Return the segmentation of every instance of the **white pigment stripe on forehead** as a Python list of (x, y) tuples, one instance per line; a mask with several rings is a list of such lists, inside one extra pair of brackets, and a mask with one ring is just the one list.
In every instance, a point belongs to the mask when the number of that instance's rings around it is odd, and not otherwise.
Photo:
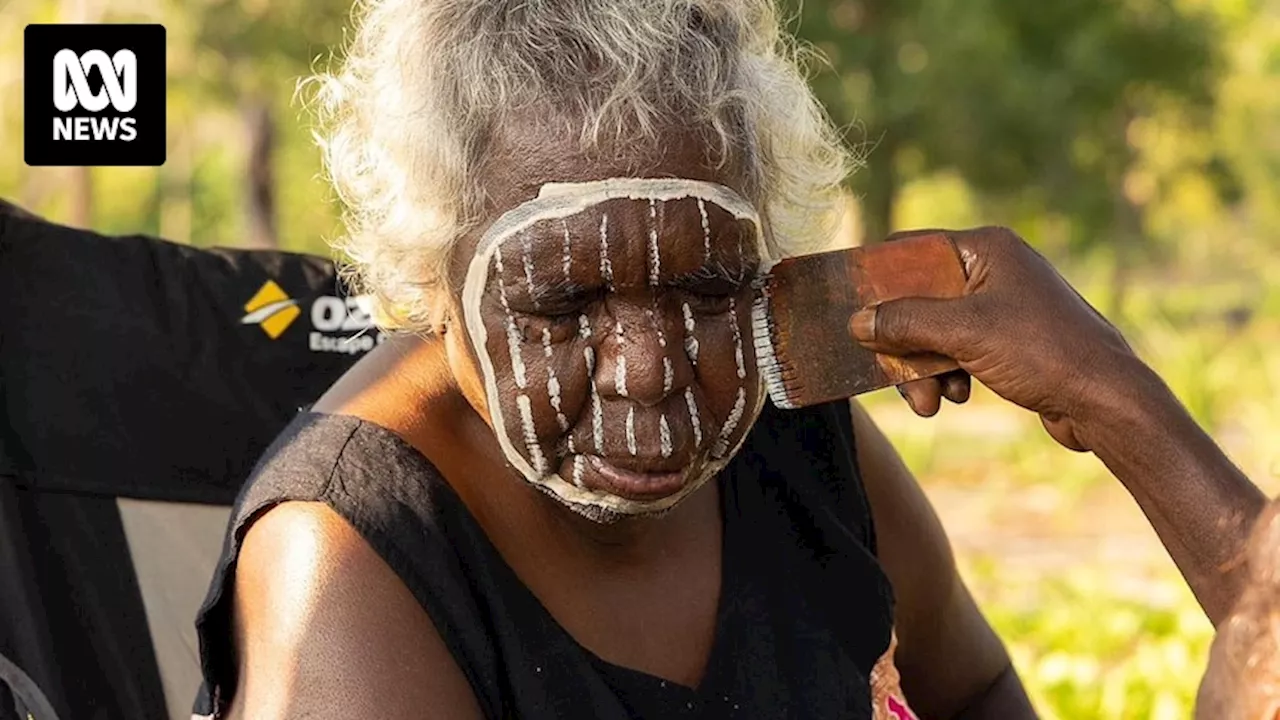
[[(544, 475), (546, 467), (535, 469), (516, 449), (507, 432), (496, 375), (487, 345), (488, 333), (480, 314), (481, 301), (489, 275), (491, 259), (501, 242), (521, 231), (547, 220), (568, 218), (602, 202), (618, 199), (669, 201), (691, 198), (716, 205), (736, 219), (749, 221), (754, 227), (759, 253), (761, 274), (767, 272), (777, 260), (769, 250), (758, 213), (747, 200), (730, 188), (710, 182), (685, 179), (615, 178), (583, 183), (548, 183), (542, 187), (537, 198), (517, 206), (500, 217), (482, 236), (468, 270), (462, 294), (464, 317), (484, 375), (495, 435), (508, 461), (528, 480), (540, 484), (568, 502), (598, 507), (624, 514), (654, 512), (669, 508), (698, 487), (722, 468), (723, 462), (712, 463), (705, 477), (689, 483), (680, 493), (655, 501), (635, 501), (575, 486), (553, 473)], [(519, 359), (519, 369), (514, 362), (512, 370), (522, 375), (523, 363), (517, 347), (512, 360)], [(607, 219), (602, 219), (601, 238), (607, 242)], [(520, 342), (517, 334), (514, 338), (508, 325), (508, 341)], [(546, 459), (534, 457), (537, 464), (544, 465)], [(756, 405), (762, 405), (762, 392)], [(587, 327), (579, 327), (585, 336)]]
[(698, 198), (697, 205), (699, 210), (704, 239), (704, 249), (705, 259), (709, 260), (711, 255), (710, 240), (710, 235), (709, 220), (706, 209), (705, 202), (702, 198)]
[[(759, 250), (760, 273), (767, 272), (778, 259), (769, 250), (758, 213), (748, 200), (726, 186), (698, 180), (657, 178), (614, 178), (605, 180), (577, 183), (548, 183), (542, 186), (537, 198), (521, 204), (501, 216), (483, 235), (476, 248), (477, 256), (488, 253), (492, 244), (542, 221), (567, 218), (603, 202), (621, 199), (663, 202), (687, 199), (699, 200), (716, 205), (737, 220), (746, 220), (753, 225)], [(607, 230), (607, 224), (602, 218), (602, 236)]]
[(530, 240), (527, 233), (521, 233), (522, 249), (522, 262), (525, 276), (534, 308), (539, 308), (539, 302), (537, 293), (535, 291), (535, 284), (533, 276), (533, 264), (531, 256), (531, 251)]

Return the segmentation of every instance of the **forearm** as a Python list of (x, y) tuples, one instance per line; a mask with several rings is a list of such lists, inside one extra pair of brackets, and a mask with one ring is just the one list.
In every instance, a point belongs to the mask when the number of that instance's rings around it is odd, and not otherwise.
[(982, 694), (976, 698), (961, 712), (951, 720), (1035, 720), (1039, 717), (1034, 709), (1012, 664), (1010, 664)]
[(1130, 368), (1122, 368), (1126, 383), (1104, 403), (1096, 422), (1084, 424), (1082, 438), (1134, 497), (1212, 622), (1216, 625), (1227, 615), (1241, 593), (1246, 571), (1243, 559), (1249, 532), (1267, 501), (1264, 495), (1226, 456), (1190, 416), (1156, 374), (1135, 358)]

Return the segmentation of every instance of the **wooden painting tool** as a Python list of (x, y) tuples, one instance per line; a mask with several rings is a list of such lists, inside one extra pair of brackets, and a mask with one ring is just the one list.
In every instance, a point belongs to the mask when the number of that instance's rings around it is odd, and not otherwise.
[(753, 314), (754, 337), (761, 372), (773, 403), (779, 408), (794, 409), (844, 398), (958, 369), (953, 360), (935, 355), (919, 355), (901, 358), (874, 353), (855, 342), (847, 327), (853, 312), (879, 303), (905, 297), (955, 298), (963, 294), (967, 278), (957, 248), (943, 234), (930, 234), (869, 246), (795, 257), (779, 261), (764, 278)]

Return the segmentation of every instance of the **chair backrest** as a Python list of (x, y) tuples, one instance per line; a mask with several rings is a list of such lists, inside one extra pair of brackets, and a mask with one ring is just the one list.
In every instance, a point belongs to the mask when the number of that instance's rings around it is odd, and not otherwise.
[(15, 715), (23, 720), (58, 720), (58, 716), (43, 693), (33, 680), (28, 676), (15, 664), (0, 653), (0, 681), (9, 687), (13, 695)]
[[(6, 417), (0, 425), (0, 656), (0, 720), (20, 701), (34, 720), (51, 710), (73, 720), (188, 718), (199, 680), (193, 621), (222, 546), (226, 514), (256, 461), (282, 427), (381, 339), (359, 299), (346, 296), (330, 260), (293, 253), (194, 248), (144, 236), (110, 237), (5, 212), (0, 205), (0, 404)], [(44, 695), (50, 708), (40, 707), (32, 688)]]

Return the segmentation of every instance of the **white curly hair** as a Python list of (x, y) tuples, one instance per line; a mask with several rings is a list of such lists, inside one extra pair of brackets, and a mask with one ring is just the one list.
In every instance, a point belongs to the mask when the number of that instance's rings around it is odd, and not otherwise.
[(483, 192), (476, 170), (485, 155), (485, 140), (523, 109), (554, 108), (560, 119), (579, 131), (584, 151), (608, 142), (654, 147), (665, 127), (705, 128), (716, 157), (743, 172), (749, 198), (759, 207), (775, 251), (784, 256), (824, 247), (837, 232), (841, 203), (840, 185), (856, 164), (805, 80), (799, 45), (784, 32), (774, 0), (357, 0), (354, 33), (336, 70), (307, 78), (326, 170), (344, 207), (345, 232), (332, 243), (348, 259), (345, 268), (356, 290), (372, 296), (375, 315), (383, 329), (428, 332), (438, 317), (450, 251), (474, 220)]

